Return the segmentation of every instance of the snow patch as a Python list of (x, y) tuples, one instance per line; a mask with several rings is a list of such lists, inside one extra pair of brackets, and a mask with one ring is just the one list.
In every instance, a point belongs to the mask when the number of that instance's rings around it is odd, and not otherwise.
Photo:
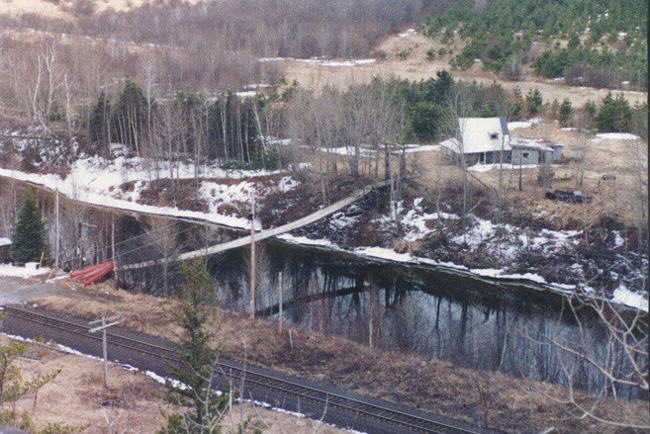
[(508, 122), (507, 126), (509, 130), (513, 129), (524, 128), (530, 128), (534, 125), (540, 124), (544, 121), (541, 118), (537, 117), (526, 121)]
[(480, 163), (469, 167), (468, 166), (467, 170), (475, 172), (485, 172), (489, 171), (493, 169), (499, 169), (500, 167), (505, 170), (526, 169), (533, 169), (539, 166), (535, 164), (524, 164), (520, 165), (516, 164), (501, 164), (497, 163), (489, 164), (482, 164)]
[[(405, 148), (404, 152), (407, 153), (427, 152), (432, 151), (438, 151), (441, 149), (441, 145), (427, 145), (407, 144), (409, 145), (405, 145)], [(399, 153), (402, 151), (397, 151), (395, 152)]]
[(610, 133), (602, 133), (596, 134), (596, 139), (617, 140), (637, 140), (641, 138), (636, 135), (629, 133), (612, 132)]
[(287, 233), (276, 236), (278, 238), (293, 243), (298, 244), (323, 247), (338, 248), (338, 246), (330, 241), (326, 239), (312, 239), (307, 237), (301, 236), (295, 236)]
[(400, 33), (398, 33), (398, 37), (403, 38), (404, 38), (416, 33), (416, 31), (414, 28), (410, 28)]
[(351, 67), (371, 64), (376, 62), (376, 59), (356, 59), (344, 61), (338, 61), (328, 60), (320, 58), (310, 58), (308, 59), (295, 59), (295, 61), (309, 64), (317, 66), (334, 67)]
[(299, 182), (295, 180), (290, 176), (284, 176), (280, 181), (278, 185), (279, 188), (281, 192), (285, 193), (292, 190), (296, 188), (300, 185), (300, 182)]
[(51, 269), (47, 267), (37, 268), (38, 263), (29, 263), (22, 267), (16, 266), (9, 264), (0, 264), (0, 276), (9, 277), (31, 278), (32, 277), (49, 273)]
[(414, 262), (415, 258), (411, 254), (407, 253), (398, 253), (391, 249), (380, 247), (362, 247), (354, 250), (354, 252), (362, 256), (368, 257), (388, 260), (400, 262)]
[(649, 304), (648, 299), (644, 297), (642, 293), (638, 292), (634, 292), (630, 290), (624, 285), (620, 284), (618, 288), (614, 291), (612, 301), (618, 303), (633, 307), (643, 311), (648, 312), (649, 308)]

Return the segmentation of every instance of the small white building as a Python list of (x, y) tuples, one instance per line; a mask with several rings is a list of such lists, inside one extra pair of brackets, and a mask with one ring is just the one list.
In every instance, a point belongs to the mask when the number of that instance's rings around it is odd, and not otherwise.
[(563, 145), (546, 140), (510, 137), (506, 119), (502, 116), (493, 118), (459, 118), (459, 135), (463, 139), (451, 138), (440, 143), (442, 149), (451, 154), (457, 159), (460, 154), (464, 154), (466, 163), (469, 166), (476, 164), (508, 163), (515, 164), (536, 164), (556, 161), (562, 157)]

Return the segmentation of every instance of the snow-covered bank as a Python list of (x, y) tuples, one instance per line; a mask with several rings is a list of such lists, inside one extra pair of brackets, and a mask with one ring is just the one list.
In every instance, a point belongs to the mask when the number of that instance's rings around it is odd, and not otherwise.
[[(498, 283), (527, 287), (534, 290), (543, 291), (547, 290), (562, 295), (570, 295), (577, 289), (576, 285), (570, 285), (554, 282), (547, 282), (545, 278), (535, 273), (509, 273), (503, 269), (492, 269), (469, 268), (463, 265), (451, 262), (437, 261), (429, 258), (414, 256), (409, 253), (399, 253), (392, 249), (379, 247), (366, 247), (350, 250), (338, 246), (327, 239), (313, 239), (301, 236), (296, 236), (289, 234), (283, 234), (277, 238), (299, 246), (318, 248), (347, 254), (367, 259), (391, 262), (403, 265), (413, 265), (425, 267), (432, 267), (438, 271), (442, 271), (463, 276), (493, 284)], [(623, 287), (616, 290), (609, 300), (613, 303), (648, 312), (649, 308), (649, 301), (640, 292), (634, 292)]]
[[(612, 229), (600, 235), (586, 234), (581, 230), (557, 230), (531, 225), (522, 228), (511, 224), (494, 222), (471, 214), (462, 222), (459, 216), (451, 212), (427, 212), (423, 197), (411, 201), (399, 201), (390, 214), (372, 218), (364, 217), (356, 210), (344, 210), (315, 225), (278, 237), (284, 241), (304, 246), (335, 251), (368, 259), (434, 268), (493, 283), (497, 282), (566, 294), (576, 293), (605, 299), (641, 310), (648, 311), (648, 300), (642, 289), (643, 274), (647, 267), (647, 261), (623, 249), (625, 241), (619, 230)], [(608, 249), (601, 255), (585, 254), (584, 238), (602, 237), (601, 248)], [(365, 231), (374, 234), (369, 238), (359, 238), (358, 234)]]
[[(70, 199), (84, 202), (93, 205), (120, 210), (129, 211), (159, 216), (179, 218), (184, 218), (201, 221), (237, 228), (250, 228), (250, 221), (247, 219), (216, 214), (207, 214), (202, 212), (181, 210), (177, 208), (147, 205), (143, 205), (132, 201), (116, 199), (89, 189), (84, 189), (74, 182), (68, 182), (69, 177), (62, 181), (57, 175), (45, 174), (30, 174), (18, 171), (6, 169), (0, 169), (0, 176), (30, 183), (54, 191), (58, 190), (63, 195)], [(96, 185), (83, 183), (85, 186)]]
[[(198, 172), (201, 179), (216, 180), (202, 182), (200, 197), (208, 203), (209, 213), (185, 210), (170, 206), (160, 206), (138, 203), (141, 193), (151, 182), (168, 177), (171, 170), (175, 179), (192, 179), (196, 176), (194, 164), (178, 163), (171, 166), (166, 162), (155, 162), (141, 158), (129, 158), (119, 157), (112, 160), (107, 160), (100, 157), (91, 157), (74, 162), (69, 173), (64, 179), (55, 174), (26, 173), (18, 170), (0, 169), (0, 176), (30, 183), (59, 193), (71, 199), (94, 205), (161, 216), (168, 216), (202, 221), (235, 228), (250, 229), (250, 222), (247, 218), (222, 214), (217, 211), (220, 205), (238, 203), (249, 203), (256, 187), (245, 179), (280, 175), (283, 171), (248, 170), (224, 170), (215, 165), (199, 167)], [(295, 185), (295, 181), (283, 177), (279, 188), (287, 189), (287, 185)], [(241, 180), (239, 184), (219, 184), (218, 179)], [(120, 187), (127, 183), (134, 183), (129, 191), (123, 191)], [(263, 192), (268, 193), (273, 189), (267, 187)]]

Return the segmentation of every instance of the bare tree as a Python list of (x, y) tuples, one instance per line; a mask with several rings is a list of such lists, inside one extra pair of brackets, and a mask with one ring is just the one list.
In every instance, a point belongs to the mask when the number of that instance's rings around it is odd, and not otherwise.
[[(590, 296), (566, 296), (560, 318), (567, 312), (575, 321), (578, 329), (578, 339), (562, 335), (562, 327), (556, 327), (551, 335), (532, 336), (528, 331), (524, 332), (526, 337), (542, 345), (556, 350), (556, 359), (567, 387), (566, 394), (561, 396), (545, 394), (550, 399), (564, 405), (571, 416), (578, 419), (590, 419), (610, 426), (640, 429), (650, 429), (650, 420), (646, 417), (643, 423), (634, 423), (622, 418), (606, 417), (599, 409), (607, 398), (617, 398), (625, 388), (633, 396), (647, 396), (649, 388), (648, 369), (649, 365), (648, 338), (648, 315), (647, 311), (625, 309), (603, 299)], [(591, 344), (587, 339), (587, 331), (588, 324), (584, 319), (584, 312), (595, 313), (600, 331), (599, 338), (605, 345), (606, 353), (594, 353)], [(578, 376), (583, 375), (586, 369), (591, 371), (598, 378), (599, 390), (592, 394), (577, 393), (575, 384)]]
[(467, 117), (469, 110), (469, 100), (470, 96), (468, 87), (456, 85), (449, 99), (446, 119), (444, 119), (444, 128), (451, 138), (456, 141), (458, 160), (461, 172), (462, 190), (462, 214), (464, 219), (470, 206), (469, 200), (470, 192), (470, 186), (467, 167), (467, 161), (465, 153), (464, 138), (465, 125), (462, 119)]

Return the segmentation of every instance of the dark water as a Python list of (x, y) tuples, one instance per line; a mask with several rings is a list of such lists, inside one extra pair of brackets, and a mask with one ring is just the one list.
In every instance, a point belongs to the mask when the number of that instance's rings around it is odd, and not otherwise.
[[(433, 270), (364, 261), (336, 253), (291, 246), (276, 242), (259, 244), (257, 299), (257, 313), (275, 320), (278, 316), (280, 288), (283, 288), (283, 317), (285, 322), (327, 334), (340, 335), (381, 350), (416, 353), (428, 358), (443, 360), (463, 367), (501, 371), (513, 375), (565, 384), (569, 381), (565, 373), (570, 371), (574, 386), (597, 393), (605, 385), (603, 378), (587, 363), (547, 343), (552, 339), (570, 346), (625, 373), (629, 364), (620, 348), (608, 345), (608, 335), (591, 310), (583, 309), (575, 316), (566, 312), (567, 307), (559, 296), (519, 287), (497, 285)], [(209, 258), (208, 268), (218, 281), (218, 301), (226, 308), (247, 312), (249, 308), (248, 249), (242, 249)], [(636, 389), (608, 385), (608, 393), (626, 397), (640, 397)], [(160, 284), (160, 271), (150, 270), (147, 276), (153, 287)], [(647, 367), (647, 360), (636, 360)]]

